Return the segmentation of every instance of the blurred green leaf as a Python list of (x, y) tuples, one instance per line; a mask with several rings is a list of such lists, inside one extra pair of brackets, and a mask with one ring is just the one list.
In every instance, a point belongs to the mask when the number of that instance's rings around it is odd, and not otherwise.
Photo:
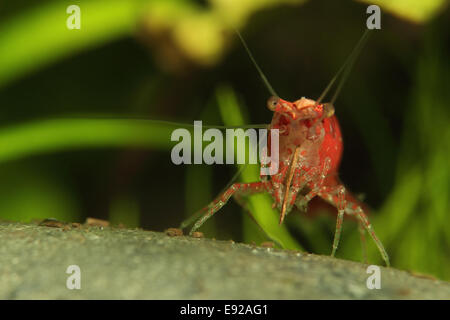
[[(183, 124), (170, 124), (158, 121), (144, 120), (93, 119), (58, 119), (56, 120), (44, 120), (22, 125), (18, 125), (10, 128), (4, 128), (0, 130), (0, 162), (15, 160), (22, 157), (42, 153), (81, 148), (118, 147), (149, 147), (167, 150), (174, 144), (170, 139), (172, 131), (178, 127), (183, 127)], [(191, 126), (186, 126), (189, 130)]]
[(12, 17), (0, 24), (0, 86), (31, 71), (35, 70), (61, 59), (92, 47), (97, 47), (109, 41), (131, 33), (135, 28), (137, 21), (139, 9), (144, 1), (138, 0), (85, 0), (75, 2), (81, 8), (81, 29), (68, 30), (65, 22), (70, 15), (65, 12), (69, 2), (54, 1), (37, 6), (33, 9)]
[[(272, 240), (287, 249), (301, 249), (300, 245), (290, 234), (284, 224), (279, 226), (279, 212), (271, 207), (272, 200), (269, 194), (256, 194), (248, 197), (248, 204), (250, 212), (258, 224), (268, 236)], [(244, 125), (244, 116), (241, 110), (242, 106), (239, 105), (236, 97), (232, 89), (226, 86), (218, 87), (217, 94), (217, 100), (222, 117), (226, 125)], [(259, 165), (247, 165), (241, 174), (242, 182), (254, 182), (260, 180), (259, 169)], [(261, 237), (255, 236), (259, 239)]]
[[(410, 102), (405, 115), (401, 145), (397, 162), (394, 186), (378, 213), (371, 218), (376, 231), (391, 257), (393, 266), (422, 273), (429, 273), (448, 280), (450, 273), (448, 268), (450, 257), (448, 249), (450, 245), (450, 227), (448, 223), (450, 183), (450, 172), (448, 164), (448, 156), (450, 148), (450, 115), (447, 102), (450, 98), (446, 86), (449, 82), (450, 76), (448, 61), (443, 55), (442, 43), (432, 24), (425, 31), (424, 47), (420, 53), (415, 73)], [(356, 249), (357, 235), (353, 234), (350, 240), (345, 242), (343, 250), (347, 256), (353, 256)], [(381, 261), (380, 257), (374, 246), (369, 246), (369, 261)]]
[(372, 5), (379, 5), (383, 9), (387, 11), (409, 20), (419, 23), (424, 23), (435, 15), (447, 5), (448, 5), (448, 0), (380, 0), (359, 0), (360, 2), (364, 2)]

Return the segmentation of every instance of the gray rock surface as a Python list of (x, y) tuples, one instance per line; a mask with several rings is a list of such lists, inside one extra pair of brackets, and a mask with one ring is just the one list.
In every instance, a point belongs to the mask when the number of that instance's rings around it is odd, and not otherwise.
[[(0, 226), (0, 299), (450, 299), (450, 283), (416, 276), (403, 271), (381, 267), (381, 289), (369, 290), (365, 284), (370, 275), (366, 273), (367, 266), (359, 263), (292, 251), (264, 248), (224, 241), (186, 237), (170, 237), (163, 233), (135, 230), (86, 226), (76, 227), (54, 227), (2, 222)], [(65, 273), (69, 265), (79, 265), (81, 272), (81, 290), (67, 290), (66, 282), (69, 275)]]

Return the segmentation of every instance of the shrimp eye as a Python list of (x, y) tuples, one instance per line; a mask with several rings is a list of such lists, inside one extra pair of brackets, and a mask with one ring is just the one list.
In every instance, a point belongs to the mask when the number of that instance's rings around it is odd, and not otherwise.
[(331, 103), (324, 103), (323, 106), (323, 116), (326, 117), (330, 117), (334, 115), (335, 109), (333, 104)]
[(273, 96), (268, 99), (267, 104), (268, 109), (272, 110), (270, 111), (275, 111), (275, 109), (279, 101), (279, 97)]

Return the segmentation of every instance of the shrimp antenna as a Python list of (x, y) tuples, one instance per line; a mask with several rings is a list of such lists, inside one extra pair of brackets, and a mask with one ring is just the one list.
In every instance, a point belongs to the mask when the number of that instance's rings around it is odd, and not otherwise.
[(252, 62), (256, 68), (261, 78), (271, 95), (274, 96), (279, 97), (276, 93), (275, 91), (264, 74), (262, 70), (257, 63), (246, 43), (244, 39), (240, 33), (236, 28), (235, 31), (240, 39)]
[(341, 90), (358, 56), (368, 39), (371, 33), (369, 29), (366, 29), (364, 33), (361, 37), (356, 45), (344, 63), (335, 75), (331, 80), (318, 99), (316, 104), (320, 104), (320, 103), (325, 97), (335, 82), (339, 77), (342, 73), (342, 77), (330, 102), (333, 104)]

